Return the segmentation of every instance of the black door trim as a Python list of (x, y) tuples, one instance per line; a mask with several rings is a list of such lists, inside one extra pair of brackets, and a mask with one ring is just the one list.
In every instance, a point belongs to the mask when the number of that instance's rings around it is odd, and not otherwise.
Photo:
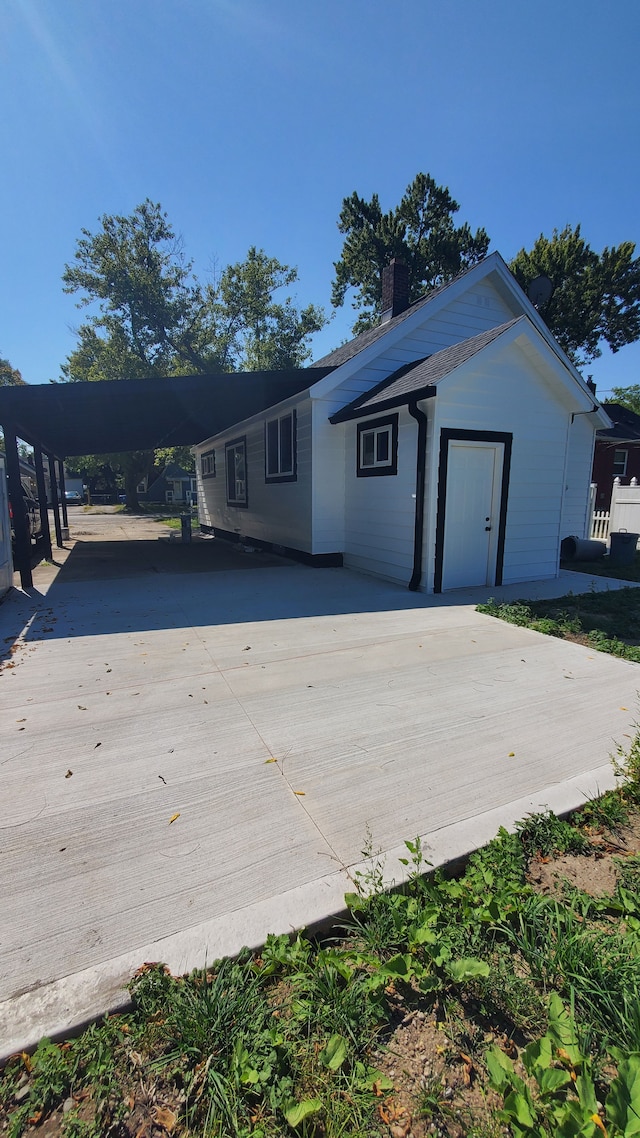
[(440, 442), (435, 552), (434, 593), (442, 592), (443, 562), (446, 510), (446, 491), (450, 441), (493, 442), (504, 444), (504, 449), (498, 539), (496, 555), (496, 571), (495, 584), (499, 586), (502, 582), (508, 496), (513, 433), (444, 428), (440, 431)]

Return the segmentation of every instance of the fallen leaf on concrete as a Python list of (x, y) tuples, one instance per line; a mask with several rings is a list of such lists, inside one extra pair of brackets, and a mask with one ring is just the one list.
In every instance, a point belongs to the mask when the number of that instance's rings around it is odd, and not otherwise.
[(78, 709), (81, 710), (87, 710), (87, 707), (82, 705), (77, 705)]
[(102, 745), (102, 743), (101, 742), (97, 742), (94, 746), (94, 749), (96, 749)]
[(180, 812), (176, 812), (170, 819), (169, 821), (169, 825), (171, 824), (180, 817)]
[(251, 650), (251, 646), (245, 646), (245, 649), (244, 647), (243, 651), (247, 651)]
[(515, 757), (515, 752), (509, 752), (508, 757)]
[(297, 790), (293, 792), (295, 793), (294, 794), (298, 796), (305, 796), (305, 792)]
[(65, 775), (66, 780), (67, 779), (71, 777), (73, 773), (71, 769), (68, 769)]
[(276, 757), (272, 757), (266, 760), (265, 761), (265, 765), (278, 762), (277, 761)]
[(18, 723), (22, 723), (26, 722), (26, 717), (22, 717), (24, 718), (17, 719), (16, 722)]

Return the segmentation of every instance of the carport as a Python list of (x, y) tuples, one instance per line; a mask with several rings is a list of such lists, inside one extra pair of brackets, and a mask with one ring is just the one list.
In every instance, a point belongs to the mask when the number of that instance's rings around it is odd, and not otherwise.
[(47, 461), (50, 478), (56, 545), (62, 548), (62, 527), (68, 525), (64, 487), (64, 462), (68, 457), (192, 445), (309, 387), (330, 372), (332, 367), (242, 373), (206, 374), (133, 380), (0, 387), (0, 425), (4, 432), (10, 498), (14, 509), (15, 563), (24, 590), (33, 586), (30, 536), (21, 487), (18, 448), (19, 439), (32, 446), (42, 525), (42, 556), (52, 557), (44, 468)]

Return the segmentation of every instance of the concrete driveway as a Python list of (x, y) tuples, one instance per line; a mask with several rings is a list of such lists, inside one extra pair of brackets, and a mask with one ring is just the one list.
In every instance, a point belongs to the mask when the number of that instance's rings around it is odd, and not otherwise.
[[(402, 879), (401, 843), (419, 833), (434, 865), (464, 854), (531, 810), (570, 808), (613, 783), (609, 754), (628, 737), (637, 714), (638, 666), (493, 620), (473, 610), (489, 589), (430, 598), (344, 570), (317, 570), (201, 541), (188, 548), (159, 542), (155, 523), (71, 516), (72, 539), (54, 567), (37, 569), (34, 593), (12, 592), (0, 607), (0, 732), (0, 854), (0, 1057), (122, 1004), (131, 971), (147, 960), (163, 960), (177, 973), (262, 941), (267, 934), (322, 921), (340, 910), (368, 840), (384, 854), (387, 879)], [(585, 591), (590, 581), (567, 573), (559, 582), (490, 591), (507, 597)]]

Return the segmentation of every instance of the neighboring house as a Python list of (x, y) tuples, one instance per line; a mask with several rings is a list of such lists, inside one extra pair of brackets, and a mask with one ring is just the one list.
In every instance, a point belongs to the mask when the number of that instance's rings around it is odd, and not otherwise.
[(552, 578), (558, 574), (560, 542), (566, 536), (588, 534), (589, 488), (596, 429), (611, 425), (581, 376), (566, 357), (498, 254), (493, 255), (410, 306), (406, 268), (394, 261), (383, 277), (383, 316), (380, 324), (316, 362), (333, 372), (279, 404), (194, 447), (201, 528), (219, 536), (262, 544), (317, 564), (342, 564), (426, 591)]
[(148, 487), (141, 483), (143, 489), (138, 487), (140, 500), (165, 504), (175, 504), (182, 503), (190, 505), (196, 498), (196, 476), (175, 464), (169, 464), (162, 470), (161, 474), (149, 483)]
[(596, 484), (595, 509), (600, 510), (609, 510), (614, 478), (619, 477), (621, 485), (628, 485), (633, 477), (640, 481), (640, 415), (625, 407), (614, 403), (605, 403), (603, 407), (612, 423), (613, 427), (597, 431), (592, 477), (592, 482)]

